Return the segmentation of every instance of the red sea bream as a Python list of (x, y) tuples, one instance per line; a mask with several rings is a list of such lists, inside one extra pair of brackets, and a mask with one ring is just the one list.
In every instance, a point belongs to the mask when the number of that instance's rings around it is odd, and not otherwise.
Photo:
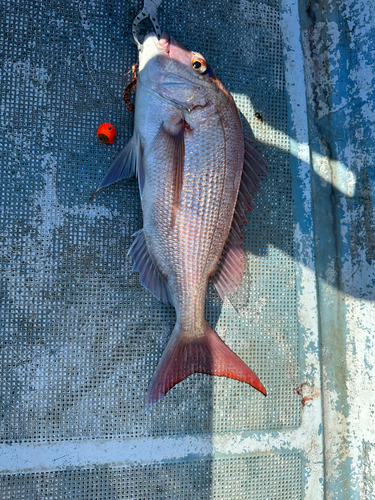
[(260, 183), (258, 174), (264, 173), (265, 161), (248, 140), (244, 139), (240, 117), (232, 97), (208, 66), (202, 55), (187, 49), (172, 37), (164, 33), (159, 41), (155, 35), (148, 35), (139, 53), (139, 74), (136, 91), (134, 135), (111, 166), (97, 191), (119, 180), (137, 175), (141, 197), (144, 223), (129, 251), (133, 259), (133, 269), (139, 272), (142, 285), (163, 301), (172, 303), (176, 311), (176, 323), (168, 344), (159, 362), (148, 390), (146, 405), (148, 410), (175, 385), (190, 375), (197, 372), (227, 377), (248, 383), (264, 394), (266, 390), (259, 379), (234, 352), (230, 350), (205, 320), (205, 299), (208, 283), (212, 279), (221, 297), (230, 297), (237, 289), (241, 280), (244, 257), (241, 228), (246, 223), (245, 212), (252, 201), (251, 194), (257, 191), (256, 184)]

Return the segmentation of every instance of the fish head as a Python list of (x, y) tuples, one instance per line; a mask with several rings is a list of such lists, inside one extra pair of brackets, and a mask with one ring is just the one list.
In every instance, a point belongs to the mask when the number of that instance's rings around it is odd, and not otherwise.
[(201, 54), (191, 51), (167, 33), (163, 33), (159, 41), (155, 34), (151, 33), (147, 36), (139, 53), (139, 77), (141, 84), (157, 93), (166, 100), (190, 112), (196, 108), (201, 108), (213, 103), (217, 106), (232, 99), (229, 93), (221, 83), (208, 65), (205, 59)]

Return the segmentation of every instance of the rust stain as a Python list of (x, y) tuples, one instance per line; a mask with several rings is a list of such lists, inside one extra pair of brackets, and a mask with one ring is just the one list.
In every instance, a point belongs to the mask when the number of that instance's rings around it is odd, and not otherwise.
[(294, 389), (294, 391), (297, 395), (301, 396), (301, 402), (302, 408), (304, 408), (307, 402), (312, 400), (320, 395), (320, 393), (319, 389), (310, 387), (307, 382), (304, 382), (298, 387)]

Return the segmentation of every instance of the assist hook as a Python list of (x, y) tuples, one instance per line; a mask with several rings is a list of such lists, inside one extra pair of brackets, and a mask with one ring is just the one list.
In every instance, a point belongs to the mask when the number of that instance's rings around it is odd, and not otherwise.
[(142, 10), (136, 17), (133, 22), (132, 29), (132, 34), (135, 42), (139, 50), (143, 49), (142, 48), (142, 44), (138, 40), (136, 32), (138, 24), (143, 20), (149, 17), (159, 40), (161, 37), (161, 31), (159, 23), (157, 19), (157, 8), (161, 5), (162, 0), (144, 0), (144, 5)]

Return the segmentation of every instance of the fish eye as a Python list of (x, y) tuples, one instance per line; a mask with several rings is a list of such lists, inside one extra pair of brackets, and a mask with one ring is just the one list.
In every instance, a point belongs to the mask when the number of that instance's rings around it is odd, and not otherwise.
[(199, 57), (194, 57), (192, 61), (192, 66), (195, 71), (202, 74), (206, 72), (207, 70), (207, 64), (205, 60), (203, 58)]

